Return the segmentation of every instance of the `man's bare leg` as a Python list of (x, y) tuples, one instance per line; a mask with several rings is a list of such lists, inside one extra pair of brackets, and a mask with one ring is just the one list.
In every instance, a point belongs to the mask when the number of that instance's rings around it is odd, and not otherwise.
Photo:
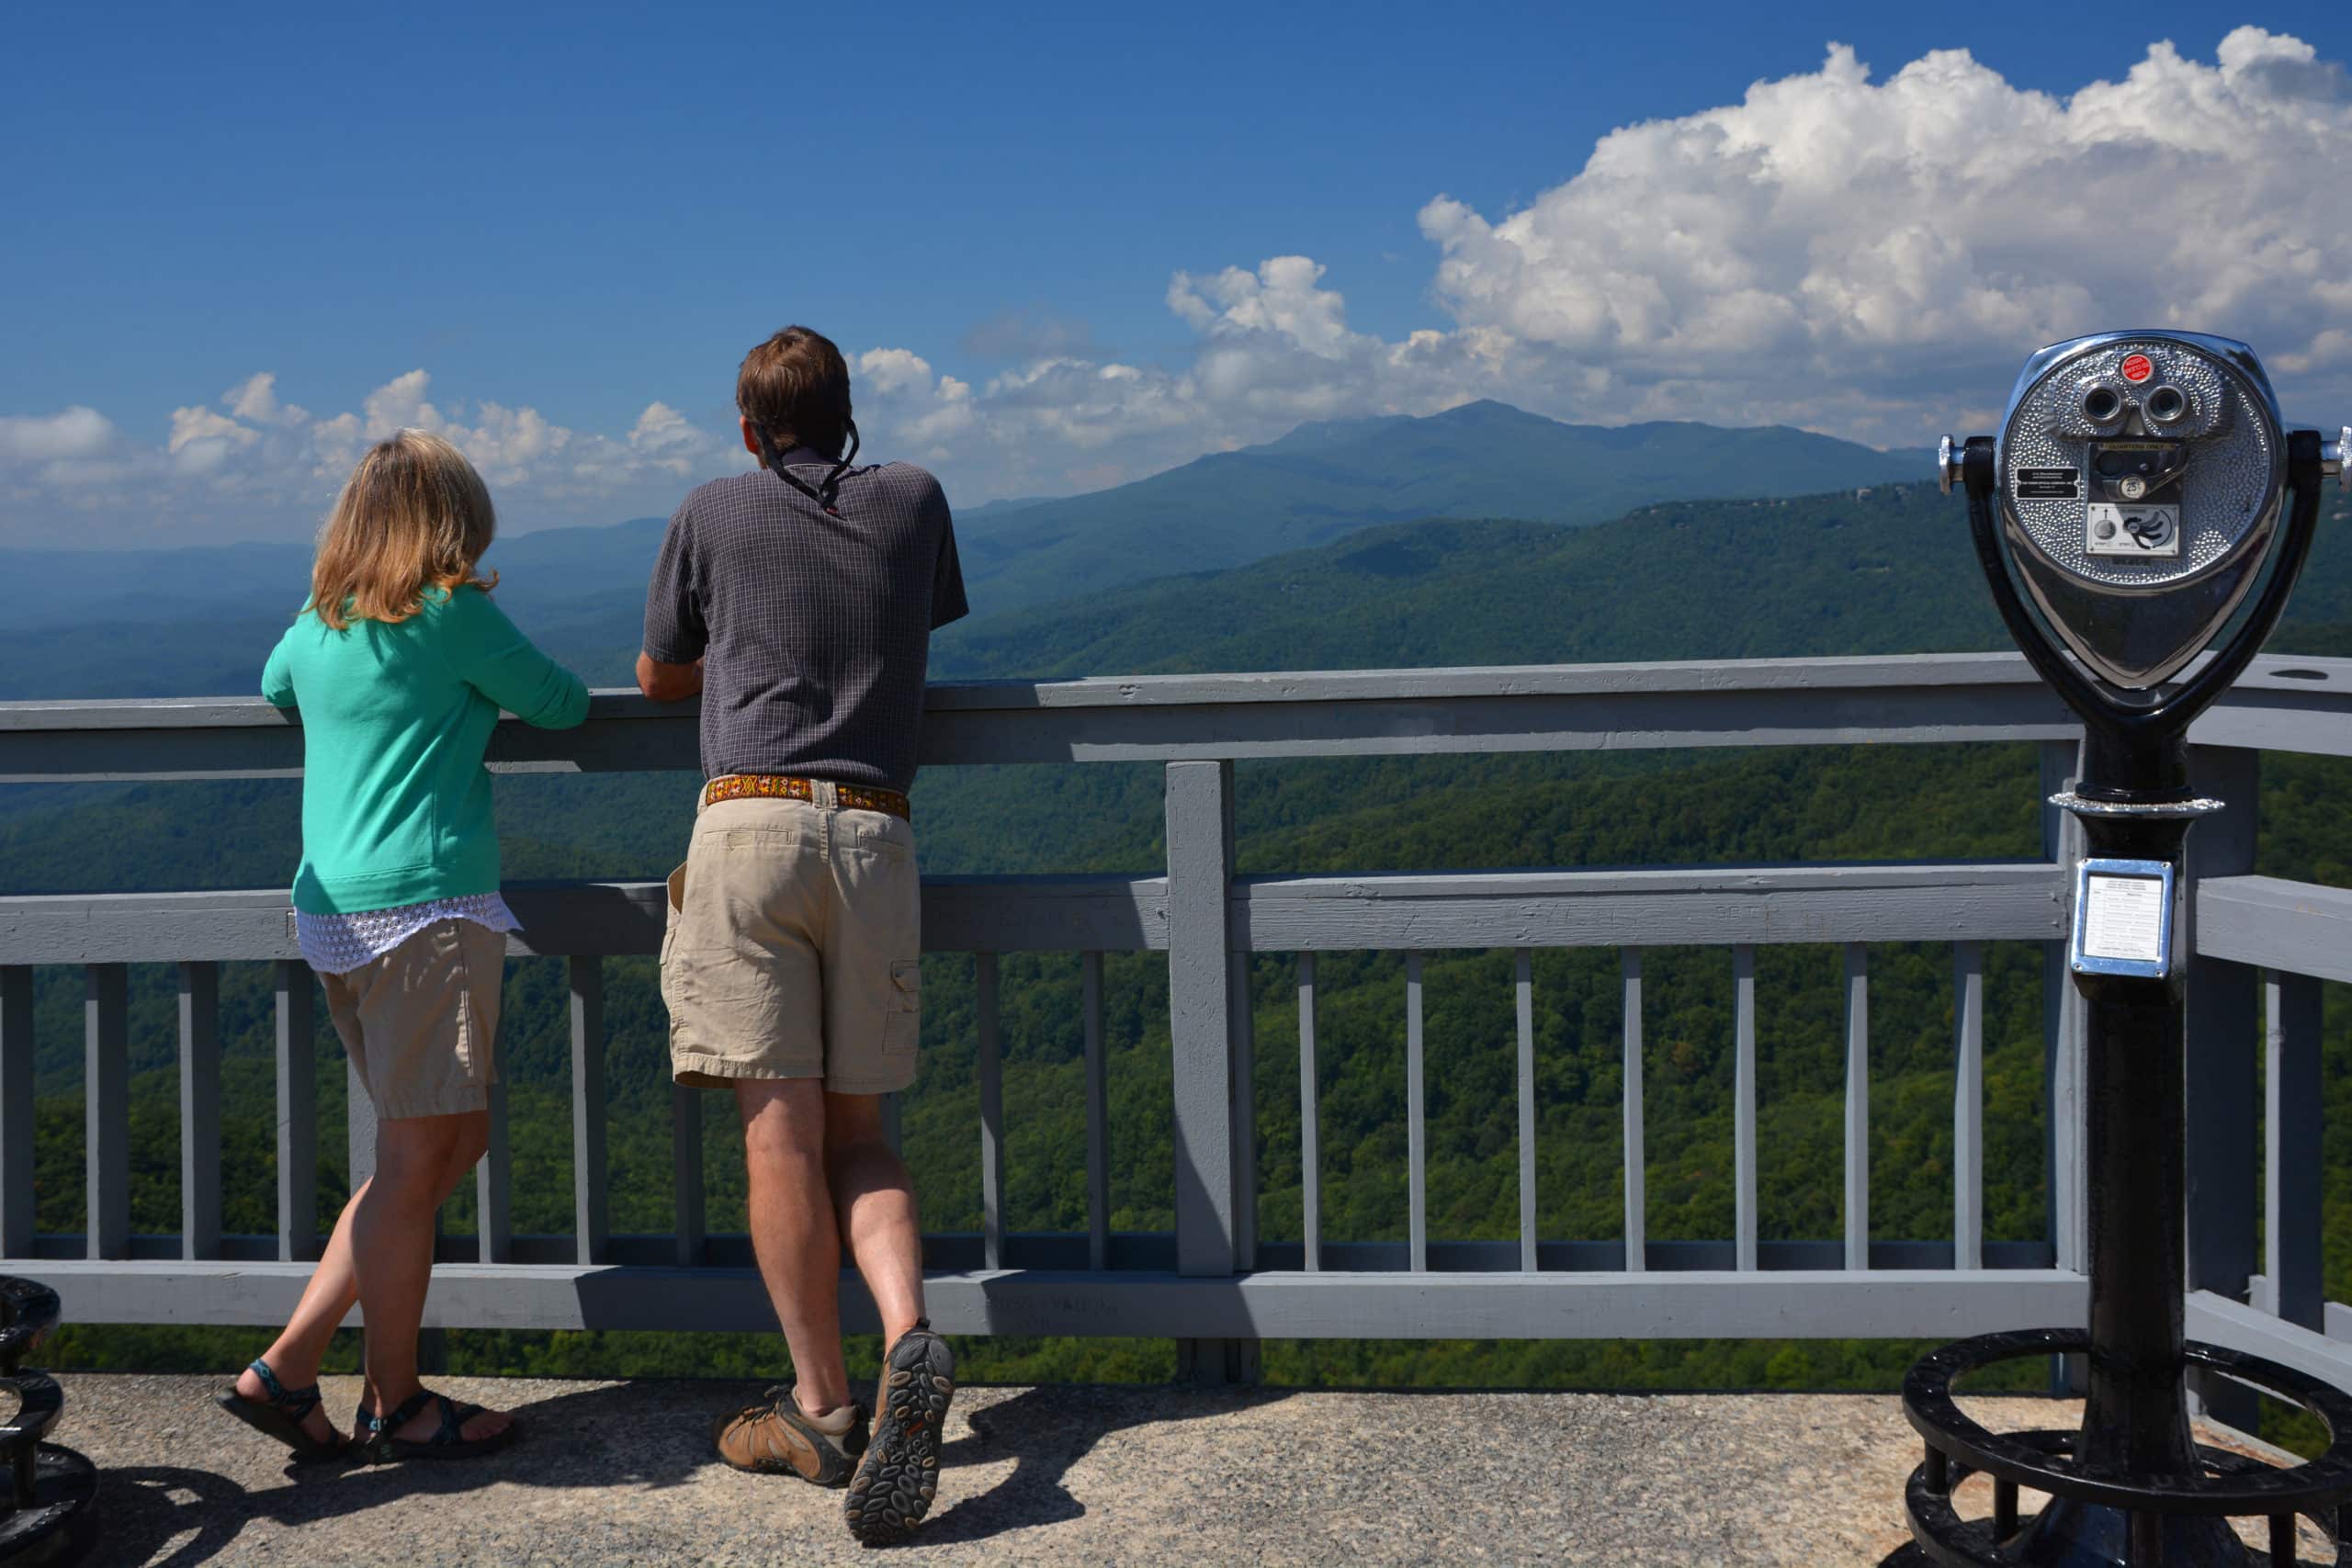
[(806, 1414), (820, 1416), (850, 1403), (839, 1325), (840, 1233), (827, 1179), (826, 1100), (820, 1078), (738, 1079), (735, 1086), (745, 1137), (749, 1221), (756, 1260), (793, 1359), (796, 1401)]
[(883, 1135), (879, 1097), (829, 1096), (829, 1161), (841, 1224), (881, 1315), (887, 1342), (870, 1436), (843, 1507), (851, 1534), (867, 1546), (903, 1540), (925, 1515), (937, 1492), (941, 1434), (954, 1389), (955, 1359), (946, 1342), (924, 1325), (917, 1207), (904, 1167)]
[(919, 1220), (914, 1194), (905, 1166), (885, 1137), (881, 1096), (827, 1094), (825, 1098), (827, 1174), (840, 1229), (881, 1317), (886, 1359), (891, 1345), (924, 1315)]

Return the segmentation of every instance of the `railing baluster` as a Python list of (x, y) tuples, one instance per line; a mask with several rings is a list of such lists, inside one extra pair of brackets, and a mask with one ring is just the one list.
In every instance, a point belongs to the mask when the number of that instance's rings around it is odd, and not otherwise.
[(2323, 1328), (2322, 1231), (2323, 1100), (2320, 1046), (2321, 998), (2319, 981), (2308, 976), (2266, 972), (2265, 1267), (2270, 1309), (2283, 1319), (2314, 1330)]
[(1642, 955), (1639, 948), (1625, 948), (1621, 954), (1623, 1010), (1623, 1100), (1624, 1269), (1629, 1271), (1645, 1270), (1645, 1166), (1643, 1070)]
[(568, 958), (575, 1199), (576, 1261), (582, 1265), (605, 1262), (608, 1253), (608, 1219), (605, 1061), (604, 998), (601, 959), (576, 955)]
[[(2261, 1084), (2263, 977), (2259, 967), (2207, 955), (2201, 951), (2205, 922), (2193, 890), (2213, 880), (2254, 873), (2261, 823), (2261, 752), (2197, 744), (2188, 750), (2189, 783), (2197, 795), (2225, 801), (2230, 807), (2188, 836), (2180, 880), (2191, 893), (2179, 911), (2186, 1038), (2180, 1145), (2186, 1239), (2183, 1288), (2244, 1300), (2265, 1264), (2259, 1233), (2265, 1200), (2261, 1161), (2264, 1144)], [(2205, 1416), (2249, 1431), (2260, 1423), (2259, 1401), (2246, 1387), (2199, 1367), (2188, 1373), (2189, 1393)]]
[(1847, 943), (1845, 953), (1846, 1026), (1847, 1040), (1844, 1168), (1845, 1180), (1845, 1258), (1848, 1269), (1866, 1269), (1869, 1266), (1869, 1036), (1868, 956), (1865, 943)]
[(0, 966), (0, 1258), (21, 1258), (30, 1254), (35, 1223), (34, 1196), (36, 1129), (33, 1030), (33, 972), (28, 965)]
[(980, 1168), (983, 1232), (983, 1265), (991, 1270), (1003, 1268), (1004, 1225), (1002, 1209), (1003, 1162), (1001, 1069), (999, 1035), (998, 955), (983, 952), (975, 956), (978, 1027), (977, 1069), (980, 1116)]
[(1301, 1167), (1304, 1266), (1308, 1271), (1318, 1271), (1321, 1265), (1319, 1154), (1319, 1085), (1316, 1054), (1316, 961), (1313, 952), (1301, 952), (1297, 958), (1301, 1118)]
[(478, 1256), (479, 1262), (504, 1264), (512, 1261), (511, 1156), (507, 1084), (503, 1075), (489, 1087), (487, 1107), (488, 1126), (486, 1150), (477, 1168)]
[(1536, 1127), (1532, 973), (1532, 953), (1522, 947), (1514, 955), (1518, 1067), (1519, 1178), (1520, 1239), (1521, 1269), (1532, 1273), (1537, 1269), (1536, 1153)]
[(1235, 1267), (1238, 1271), (1254, 1269), (1257, 1198), (1253, 992), (1251, 983), (1251, 953), (1238, 951), (1229, 956), (1228, 995), (1232, 1020), (1229, 1031), (1232, 1056), (1230, 1143), (1235, 1213)]
[(1089, 951), (1081, 955), (1082, 1018), (1084, 1048), (1089, 1267), (1098, 1271), (1107, 1268), (1109, 1234), (1109, 1181), (1107, 1163), (1107, 1090), (1102, 987), (1102, 953)]
[(683, 1268), (697, 1267), (705, 1261), (706, 1217), (703, 1161), (702, 1089), (673, 1082), (673, 1199), (677, 1263)]
[(1181, 1275), (1228, 1276), (1237, 1261), (1231, 1140), (1232, 1005), (1229, 997), (1234, 850), (1233, 770), (1228, 761), (1182, 761), (1167, 763), (1164, 773), (1169, 884), (1167, 897), (1169, 1002), (1171, 1045), (1171, 1128), (1177, 1267)]
[(85, 1076), (86, 1254), (94, 1260), (127, 1257), (130, 1231), (129, 1182), (129, 1102), (127, 965), (97, 963), (85, 968)]
[(1757, 1113), (1754, 948), (1747, 943), (1734, 947), (1736, 1018), (1735, 1149), (1736, 1213), (1735, 1268), (1750, 1271), (1757, 1267), (1758, 1245)]
[(179, 966), (178, 1033), (183, 1259), (214, 1258), (219, 1253), (221, 1214), (220, 1065), (218, 1021), (219, 964), (189, 962)]
[(1955, 1268), (1970, 1270), (1983, 1268), (1983, 1102), (1984, 944), (1965, 942), (1955, 944), (1955, 1043), (1954, 1200)]
[(275, 964), (275, 1030), (277, 1189), (277, 1254), (280, 1261), (312, 1260), (317, 1252), (316, 1156), (316, 1107), (313, 981), (309, 966), (298, 960), (280, 960)]
[(1422, 981), (1422, 954), (1408, 952), (1405, 960), (1407, 996), (1407, 1062), (1408, 1171), (1408, 1267), (1417, 1273), (1427, 1268), (1426, 1151)]

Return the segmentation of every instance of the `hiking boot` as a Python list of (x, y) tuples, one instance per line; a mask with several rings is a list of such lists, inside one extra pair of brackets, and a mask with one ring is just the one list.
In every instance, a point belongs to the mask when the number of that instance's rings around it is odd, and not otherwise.
[(877, 1416), (871, 1438), (851, 1484), (844, 1509), (851, 1534), (865, 1545), (880, 1545), (904, 1539), (924, 1517), (936, 1492), (941, 1431), (953, 1392), (954, 1358), (946, 1341), (930, 1330), (927, 1320), (921, 1320), (891, 1348), (876, 1398)]
[(799, 1410), (789, 1385), (771, 1388), (762, 1403), (720, 1416), (714, 1423), (711, 1436), (719, 1457), (733, 1469), (757, 1473), (791, 1473), (822, 1486), (837, 1487), (847, 1482), (868, 1442), (868, 1417), (865, 1407), (854, 1404), (816, 1418)]

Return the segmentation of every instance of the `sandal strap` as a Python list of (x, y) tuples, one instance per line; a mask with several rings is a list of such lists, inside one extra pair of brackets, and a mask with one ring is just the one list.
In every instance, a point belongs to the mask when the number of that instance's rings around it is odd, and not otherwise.
[(248, 1365), (262, 1383), (272, 1405), (298, 1421), (304, 1419), (321, 1402), (321, 1392), (317, 1382), (299, 1390), (287, 1390), (265, 1360), (256, 1359)]
[(455, 1444), (465, 1440), (462, 1430), (465, 1424), (481, 1412), (483, 1407), (478, 1404), (455, 1403), (446, 1396), (436, 1395), (441, 1404), (443, 1417), (442, 1424), (432, 1441), (436, 1444)]
[(388, 1415), (370, 1412), (364, 1403), (356, 1408), (356, 1422), (366, 1427), (373, 1436), (384, 1436), (403, 1427), (424, 1408), (427, 1404), (440, 1396), (428, 1390), (421, 1389)]
[(437, 1428), (427, 1442), (439, 1447), (463, 1441), (462, 1429), (465, 1423), (482, 1412), (482, 1405), (469, 1404), (460, 1404), (436, 1391), (423, 1387), (387, 1416), (370, 1414), (364, 1404), (358, 1407), (355, 1423), (365, 1427), (372, 1437), (386, 1437), (402, 1428), (431, 1404), (438, 1404), (441, 1420)]

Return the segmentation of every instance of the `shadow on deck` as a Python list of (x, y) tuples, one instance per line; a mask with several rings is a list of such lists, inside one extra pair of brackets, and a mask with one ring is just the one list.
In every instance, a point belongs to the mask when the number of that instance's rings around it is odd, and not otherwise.
[[(906, 1557), (944, 1562), (1503, 1562), (1871, 1564), (1905, 1543), (1899, 1488), (1918, 1450), (1891, 1396), (1358, 1393), (1059, 1386), (965, 1390), (951, 1416), (940, 1500)], [(528, 1426), (526, 1443), (485, 1461), (360, 1471), (288, 1470), (277, 1452), (210, 1405), (215, 1379), (87, 1373), (68, 1377), (73, 1428), (59, 1435), (102, 1465), (106, 1487), (99, 1562), (154, 1568), (249, 1563), (800, 1563), (870, 1560), (845, 1534), (838, 1493), (729, 1471), (712, 1458), (706, 1432), (714, 1411), (757, 1396), (755, 1384), (443, 1379), (451, 1392), (515, 1408)], [(2005, 1426), (2072, 1424), (2076, 1407), (2042, 1399), (1974, 1402)], [(328, 1379), (329, 1408), (347, 1416), (356, 1380)]]

